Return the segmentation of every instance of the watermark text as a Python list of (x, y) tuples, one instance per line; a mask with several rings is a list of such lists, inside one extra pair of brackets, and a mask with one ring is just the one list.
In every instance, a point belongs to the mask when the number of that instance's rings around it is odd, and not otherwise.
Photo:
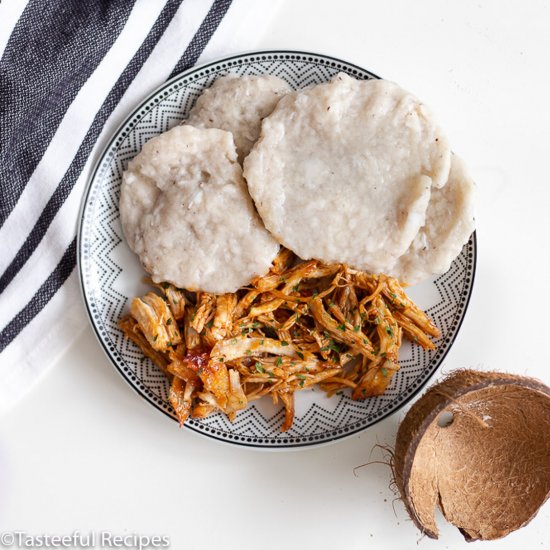
[(83, 533), (79, 531), (75, 531), (69, 534), (35, 534), (22, 531), (8, 531), (0, 533), (0, 547), (4, 548), (25, 549), (23, 548), (66, 549), (95, 548), (104, 549), (132, 549), (141, 550), (170, 548), (170, 538), (165, 535), (148, 535), (133, 533), (118, 534), (108, 531), (103, 531)]

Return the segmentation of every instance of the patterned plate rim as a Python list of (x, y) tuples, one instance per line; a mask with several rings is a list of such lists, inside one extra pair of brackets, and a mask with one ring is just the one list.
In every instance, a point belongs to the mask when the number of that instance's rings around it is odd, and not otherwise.
[[(104, 339), (94, 319), (90, 303), (92, 299), (84, 279), (83, 261), (83, 235), (86, 216), (91, 191), (98, 172), (116, 142), (126, 135), (124, 130), (131, 131), (133, 125), (132, 120), (145, 106), (173, 84), (193, 74), (221, 64), (238, 61), (243, 62), (260, 56), (259, 61), (270, 60), (269, 56), (289, 56), (289, 61), (299, 61), (302, 56), (311, 61), (315, 58), (327, 61), (334, 67), (350, 68), (377, 79), (379, 76), (357, 65), (329, 55), (297, 50), (261, 50), (237, 54), (194, 67), (175, 76), (158, 87), (136, 106), (117, 128), (96, 161), (86, 186), (80, 208), (77, 235), (77, 265), (80, 290), (87, 315), (96, 338), (111, 363), (126, 383), (143, 399), (174, 422), (176, 420), (169, 412), (132, 382), (118, 364)], [(459, 317), (453, 335), (441, 345), (444, 349), (423, 381), (412, 391), (384, 413), (367, 424), (334, 436), (312, 441), (301, 441), (297, 443), (284, 443), (269, 445), (243, 441), (237, 441), (200, 430), (189, 424), (184, 424), (184, 427), (204, 437), (233, 446), (269, 451), (286, 450), (296, 450), (327, 445), (353, 436), (375, 425), (389, 416), (397, 412), (411, 401), (431, 381), (452, 347), (459, 333), (468, 308), (473, 290), (477, 266), (477, 232), (473, 231), (469, 242), (472, 248), (471, 280), (461, 311), (457, 313)]]

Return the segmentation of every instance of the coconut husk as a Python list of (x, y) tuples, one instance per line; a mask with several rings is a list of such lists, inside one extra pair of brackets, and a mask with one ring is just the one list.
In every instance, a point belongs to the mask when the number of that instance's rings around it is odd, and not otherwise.
[(433, 386), (412, 407), (399, 427), (393, 461), (395, 480), (410, 516), (419, 529), (431, 538), (439, 537), (434, 515), (437, 506), (448, 521), (457, 527), (468, 541), (498, 539), (527, 524), (536, 514), (550, 494), (550, 388), (538, 380), (504, 373), (461, 370), (453, 373), (440, 383)]

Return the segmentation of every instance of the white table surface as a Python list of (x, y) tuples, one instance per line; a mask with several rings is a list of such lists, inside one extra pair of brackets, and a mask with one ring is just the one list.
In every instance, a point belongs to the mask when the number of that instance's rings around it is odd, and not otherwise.
[[(332, 445), (298, 452), (268, 453), (224, 446), (182, 429), (144, 401), (117, 375), (88, 327), (34, 390), (20, 404), (0, 418), (0, 530), (21, 530), (31, 533), (111, 532), (167, 535), (176, 550), (232, 548), (456, 549), (468, 547), (457, 531), (440, 520), (440, 540), (422, 539), (391, 490), (389, 467), (378, 463), (353, 471), (357, 465), (383, 458), (375, 443), (392, 445), (402, 410), (364, 433)], [(545, 283), (549, 271), (550, 199), (548, 168), (550, 157), (550, 3), (541, 1), (421, 1), (283, 0), (258, 48), (301, 49), (326, 53), (354, 62), (413, 91), (434, 109), (455, 150), (467, 160), (478, 186), (477, 216), (479, 256), (473, 297), (459, 337), (438, 374), (460, 367), (502, 370), (533, 375), (550, 384), (550, 364), (543, 350), (548, 349), (547, 322), (550, 300)], [(550, 544), (550, 506), (548, 502), (529, 526), (502, 540), (480, 544), (489, 549), (540, 548)]]

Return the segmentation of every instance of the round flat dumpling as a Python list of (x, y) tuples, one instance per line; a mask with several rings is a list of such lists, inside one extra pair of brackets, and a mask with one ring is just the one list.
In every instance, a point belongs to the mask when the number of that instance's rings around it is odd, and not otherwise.
[(281, 98), (291, 90), (290, 86), (283, 80), (277, 77), (269, 75), (255, 76), (238, 76), (230, 74), (226, 76), (219, 78), (198, 98), (185, 123), (202, 128), (217, 128), (232, 132), (240, 161), (247, 156), (260, 134), (261, 124), (262, 119), (271, 113)]
[(303, 259), (315, 258), (328, 262), (339, 262), (376, 273), (387, 271), (406, 250), (423, 224), (432, 186), (441, 187), (447, 181), (450, 164), (450, 148), (431, 114), (416, 98), (393, 83), (381, 80), (359, 81), (340, 73), (332, 81), (289, 94), (281, 100), (271, 115), (263, 119), (261, 137), (244, 163), (244, 172), (250, 192), (267, 229), (284, 245)]
[(205, 291), (218, 294), (235, 291), (256, 276), (266, 274), (280, 246), (266, 230), (255, 210), (244, 181), (231, 134), (221, 130), (178, 126), (148, 141), (140, 152), (129, 164), (124, 174), (121, 188), (120, 211), (122, 226), (129, 245), (139, 256), (144, 267), (151, 275), (154, 282), (169, 282), (181, 288)]
[(468, 240), (475, 227), (473, 207), (475, 186), (467, 171), (465, 164), (458, 156), (452, 154), (451, 167), (448, 181), (442, 189), (433, 189), (427, 211), (425, 224), (419, 231), (406, 253), (398, 259), (397, 263), (388, 273), (409, 284), (416, 284), (432, 276), (445, 273), (461, 251), (463, 246)]

